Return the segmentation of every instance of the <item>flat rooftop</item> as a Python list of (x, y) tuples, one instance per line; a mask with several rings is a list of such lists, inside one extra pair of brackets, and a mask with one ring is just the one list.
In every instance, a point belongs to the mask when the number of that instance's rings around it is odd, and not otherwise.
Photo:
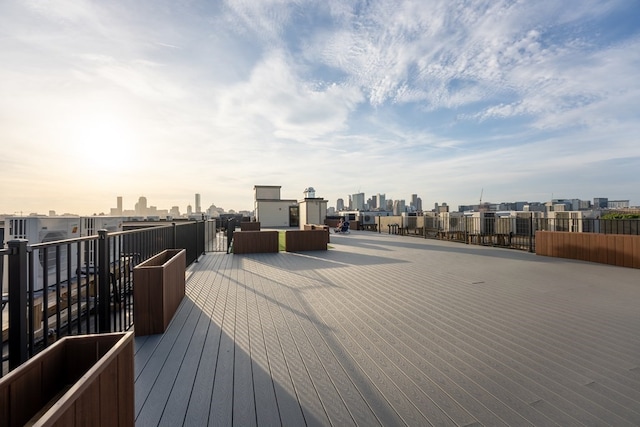
[(353, 232), (349, 235), (331, 235), (330, 250), (321, 252), (236, 255), (209, 252), (187, 270), (187, 294), (165, 334), (135, 338), (136, 426), (270, 425), (455, 426), (589, 425), (640, 426), (640, 272), (633, 269), (539, 256), (526, 252), (367, 232)]

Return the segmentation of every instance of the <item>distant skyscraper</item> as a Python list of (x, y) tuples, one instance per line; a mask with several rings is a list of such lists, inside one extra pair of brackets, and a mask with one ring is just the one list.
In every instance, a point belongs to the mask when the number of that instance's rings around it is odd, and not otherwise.
[(597, 208), (601, 208), (606, 209), (608, 206), (608, 198), (594, 198), (593, 205)]
[(187, 215), (191, 215), (193, 212), (192, 206), (191, 205), (187, 205)]
[(422, 202), (421, 198), (418, 197), (417, 194), (412, 194), (411, 199), (410, 206), (413, 211), (422, 211)]
[(339, 211), (343, 211), (345, 207), (344, 202), (345, 201), (341, 198), (338, 198), (336, 202), (336, 210)]
[(123, 211), (123, 200), (122, 196), (118, 196), (117, 199), (117, 203), (116, 214), (118, 215), (122, 215)]
[(364, 211), (365, 209), (365, 194), (363, 193), (357, 193), (352, 195), (352, 204), (351, 209), (354, 210)]
[(198, 193), (196, 193), (195, 196), (195, 205), (196, 213), (201, 213), (201, 195)]
[(390, 199), (385, 201), (386, 205), (386, 210), (391, 212), (392, 210), (393, 212), (394, 201)]
[(146, 197), (142, 196), (141, 196), (135, 206), (135, 214), (138, 216), (146, 216), (148, 210), (147, 205), (147, 201)]
[(376, 199), (376, 208), (380, 210), (387, 210), (387, 205), (386, 196), (387, 195), (378, 193)]
[(393, 213), (396, 217), (400, 215), (404, 212), (406, 212), (406, 209), (405, 200), (395, 200), (393, 203)]

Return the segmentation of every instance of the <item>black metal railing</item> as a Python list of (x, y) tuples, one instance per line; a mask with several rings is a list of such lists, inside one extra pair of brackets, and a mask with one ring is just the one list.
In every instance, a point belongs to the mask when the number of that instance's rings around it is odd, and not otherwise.
[(1, 250), (0, 277), (6, 277), (7, 285), (3, 287), (1, 320), (2, 324), (2, 365), (0, 376), (15, 368), (63, 336), (123, 331), (133, 327), (133, 267), (166, 249), (186, 248), (187, 265), (195, 262), (216, 237), (215, 221), (190, 221), (115, 232), (99, 231), (97, 235), (52, 242), (31, 244), (25, 240), (14, 240), (7, 242), (7, 248)]
[(614, 234), (640, 235), (640, 219), (612, 219), (563, 217), (549, 218), (538, 218), (531, 214), (523, 214), (518, 216), (509, 216), (491, 215), (481, 216), (447, 215), (416, 217), (410, 217), (408, 221), (400, 217), (387, 217), (386, 221), (390, 221), (385, 228), (388, 233), (456, 241), (471, 244), (498, 246), (531, 251), (535, 252), (535, 231), (551, 231)]

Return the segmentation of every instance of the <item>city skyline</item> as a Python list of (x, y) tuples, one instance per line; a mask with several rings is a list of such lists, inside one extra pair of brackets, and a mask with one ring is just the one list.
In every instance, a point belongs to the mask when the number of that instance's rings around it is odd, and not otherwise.
[(417, 192), (426, 207), (445, 202), (452, 206), (471, 204), (480, 198), (496, 203), (513, 200), (549, 201), (553, 198), (591, 198), (629, 199), (632, 205), (640, 205), (640, 191), (635, 178), (640, 167), (640, 81), (640, 10), (634, 2), (594, 0), (515, 2), (506, 0), (467, 2), (443, 0), (421, 1), (227, 2), (144, 0), (136, 3), (83, 1), (29, 2), (10, 0), (0, 3), (0, 49), (4, 65), (0, 70), (0, 116), (3, 166), (0, 172), (0, 209), (1, 213), (67, 211), (89, 214), (109, 210), (116, 196), (135, 201), (142, 193), (157, 206), (194, 205), (193, 194), (201, 193), (203, 208), (211, 203), (229, 210), (253, 210), (253, 185), (282, 185), (283, 197), (300, 199), (306, 186), (330, 202), (360, 192), (407, 200)]
[[(333, 201), (328, 200), (327, 208), (337, 211), (357, 211), (380, 210), (395, 211), (397, 202), (401, 203), (403, 210), (410, 211), (437, 211), (443, 207), (453, 210), (465, 211), (497, 207), (497, 210), (523, 210), (524, 205), (543, 206), (550, 203), (569, 204), (573, 206), (566, 209), (571, 210), (600, 209), (640, 209), (640, 206), (635, 206), (629, 203), (629, 199), (610, 199), (606, 197), (595, 197), (591, 199), (567, 198), (555, 198), (547, 201), (518, 199), (514, 200), (489, 201), (480, 199), (474, 202), (458, 205), (452, 205), (445, 200), (424, 205), (421, 197), (416, 193), (412, 193), (410, 199), (402, 198), (398, 199), (388, 198), (384, 193), (376, 193), (369, 195), (360, 192), (341, 197)], [(166, 216), (181, 217), (201, 214), (211, 214), (213, 208), (218, 214), (229, 213), (245, 213), (254, 214), (253, 209), (240, 210), (216, 205), (212, 203), (196, 208), (201, 201), (201, 193), (194, 193), (194, 204), (188, 203), (183, 206), (174, 204), (169, 207), (156, 205), (145, 196), (139, 196), (135, 201), (132, 208), (126, 207), (122, 196), (116, 196), (116, 207), (111, 207), (103, 211), (97, 210), (90, 214), (74, 212), (67, 210), (60, 212), (53, 210), (26, 212), (27, 211), (0, 212), (0, 216), (7, 216), (54, 215), (59, 216), (72, 215), (147, 216), (158, 216), (162, 218)], [(306, 193), (303, 197), (297, 198), (282, 197), (282, 200), (294, 200), (301, 201), (306, 197)], [(382, 206), (378, 206), (380, 197), (382, 201)], [(352, 199), (357, 197), (358, 201)]]

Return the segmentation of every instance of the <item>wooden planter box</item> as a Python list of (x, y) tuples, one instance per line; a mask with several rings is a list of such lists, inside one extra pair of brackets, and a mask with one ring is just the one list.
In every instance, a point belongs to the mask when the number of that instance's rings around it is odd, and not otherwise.
[(287, 230), (285, 233), (286, 247), (286, 251), (291, 252), (326, 250), (329, 238), (329, 230), (316, 229), (314, 230)]
[(164, 333), (182, 300), (185, 294), (186, 249), (171, 249), (164, 251), (157, 255), (134, 267), (134, 327), (135, 335), (139, 336)]
[(240, 230), (243, 231), (260, 231), (260, 222), (241, 222), (240, 225)]
[(49, 426), (134, 426), (134, 354), (133, 333), (122, 333), (69, 336), (60, 340), (0, 379), (0, 425), (9, 427), (26, 425)]
[(278, 235), (278, 231), (240, 231), (233, 234), (233, 253), (236, 254), (263, 253), (269, 253), (278, 252), (279, 248)]
[[(326, 239), (327, 237), (327, 244), (331, 243), (330, 242), (330, 228), (328, 225), (310, 224), (305, 224), (303, 229), (306, 230), (322, 230), (326, 231), (327, 234)], [(338, 227), (337, 226), (337, 224), (336, 227), (332, 227), (334, 228)]]
[(632, 235), (626, 235), (591, 233), (562, 232), (536, 231), (536, 255), (567, 258), (633, 268), (640, 268), (640, 236)]

